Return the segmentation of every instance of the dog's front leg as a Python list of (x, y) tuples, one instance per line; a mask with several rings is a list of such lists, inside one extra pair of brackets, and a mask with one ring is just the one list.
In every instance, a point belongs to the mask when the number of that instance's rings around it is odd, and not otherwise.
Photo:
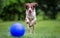
[(34, 26), (36, 22), (36, 18), (32, 20), (30, 24), (32, 27), (32, 33), (34, 33)]
[(27, 28), (30, 33), (29, 21), (29, 20), (26, 15), (25, 21), (27, 24)]
[(31, 34), (31, 31), (30, 22), (28, 18), (27, 17), (25, 21), (27, 24), (27, 28), (29, 33)]
[(27, 29), (28, 27), (28, 31), (30, 34), (30, 28), (28, 23)]
[(34, 31), (34, 29), (31, 29), (31, 27), (29, 23), (27, 27), (28, 27), (28, 31), (31, 35), (33, 33), (32, 30)]

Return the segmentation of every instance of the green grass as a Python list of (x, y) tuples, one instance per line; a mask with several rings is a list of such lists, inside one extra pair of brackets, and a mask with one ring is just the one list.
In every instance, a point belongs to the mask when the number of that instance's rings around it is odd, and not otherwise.
[(37, 24), (36, 22), (34, 34), (30, 34), (27, 32), (27, 28), (26, 28), (27, 26), (24, 21), (12, 21), (0, 22), (0, 38), (13, 38), (10, 34), (9, 30), (11, 25), (16, 22), (20, 22), (24, 24), (26, 29), (26, 32), (24, 36), (21, 38), (60, 38), (60, 21), (54, 20), (41, 20), (37, 19)]

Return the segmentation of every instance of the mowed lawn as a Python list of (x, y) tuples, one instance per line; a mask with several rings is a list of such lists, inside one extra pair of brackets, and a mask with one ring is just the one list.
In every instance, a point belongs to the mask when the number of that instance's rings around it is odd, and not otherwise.
[(37, 20), (37, 22), (35, 26), (35, 29), (34, 34), (29, 34), (27, 30), (27, 26), (24, 21), (12, 21), (0, 22), (0, 38), (14, 38), (10, 35), (10, 31), (9, 33), (10, 29), (9, 31), (11, 25), (16, 22), (20, 22), (20, 23), (24, 24), (24, 25), (26, 29), (25, 35), (21, 38), (60, 38), (60, 21), (54, 20)]

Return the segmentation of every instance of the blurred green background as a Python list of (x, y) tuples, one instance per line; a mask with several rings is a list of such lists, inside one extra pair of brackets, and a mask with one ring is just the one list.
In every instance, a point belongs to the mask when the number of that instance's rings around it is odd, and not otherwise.
[(36, 8), (37, 22), (36, 26), (35, 27), (35, 32), (34, 30), (35, 33), (31, 35), (27, 32), (27, 27), (26, 30), (25, 36), (21, 37), (24, 38), (60, 38), (60, 0), (0, 0), (0, 38), (13, 38), (10, 34), (9, 29), (11, 25), (12, 24), (16, 22), (19, 22), (25, 25), (26, 28), (27, 26), (25, 22), (25, 9), (24, 5), (27, 3), (36, 2), (38, 3), (38, 6)]

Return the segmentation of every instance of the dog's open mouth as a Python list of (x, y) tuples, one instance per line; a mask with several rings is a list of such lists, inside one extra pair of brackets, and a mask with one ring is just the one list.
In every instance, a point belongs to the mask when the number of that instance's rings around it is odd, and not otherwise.
[(30, 15), (32, 13), (30, 9), (29, 12)]

